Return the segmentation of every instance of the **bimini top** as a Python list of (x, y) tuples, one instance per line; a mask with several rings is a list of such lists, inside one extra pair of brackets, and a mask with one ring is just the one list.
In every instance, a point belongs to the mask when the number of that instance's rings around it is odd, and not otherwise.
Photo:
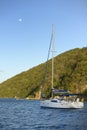
[(74, 94), (73, 94), (66, 93), (62, 95), (66, 96), (82, 96), (82, 94)]

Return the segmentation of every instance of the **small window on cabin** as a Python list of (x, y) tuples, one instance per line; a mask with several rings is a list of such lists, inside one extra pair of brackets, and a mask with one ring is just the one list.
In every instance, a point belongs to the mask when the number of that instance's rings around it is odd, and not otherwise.
[(57, 102), (57, 100), (51, 100), (51, 102)]

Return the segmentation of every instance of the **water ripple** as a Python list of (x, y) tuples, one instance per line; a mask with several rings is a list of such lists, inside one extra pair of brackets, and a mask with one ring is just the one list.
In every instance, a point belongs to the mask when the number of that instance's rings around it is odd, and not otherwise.
[(40, 108), (39, 103), (39, 101), (24, 100), (6, 99), (0, 99), (0, 130), (86, 130), (87, 128), (87, 102), (85, 102), (85, 107), (82, 109), (44, 109)]

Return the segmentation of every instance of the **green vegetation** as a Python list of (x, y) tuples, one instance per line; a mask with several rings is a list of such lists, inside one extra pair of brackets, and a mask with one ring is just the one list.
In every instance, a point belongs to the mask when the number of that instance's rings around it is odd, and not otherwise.
[[(70, 50), (55, 57), (54, 64), (54, 87), (60, 89), (67, 89), (71, 91), (71, 92), (78, 93), (84, 93), (84, 95), (87, 95), (87, 47), (81, 49), (77, 48), (72, 50)], [(15, 98), (13, 97), (24, 98), (28, 97), (31, 98), (39, 98), (39, 95), (41, 90), (42, 82), (44, 75), (45, 67), (45, 63), (41, 64), (17, 75), (6, 81), (1, 84), (0, 85), (0, 97), (10, 97)], [(51, 89), (51, 59), (50, 61), (49, 59), (47, 68), (46, 79), (44, 84), (45, 94), (48, 98), (49, 97)]]

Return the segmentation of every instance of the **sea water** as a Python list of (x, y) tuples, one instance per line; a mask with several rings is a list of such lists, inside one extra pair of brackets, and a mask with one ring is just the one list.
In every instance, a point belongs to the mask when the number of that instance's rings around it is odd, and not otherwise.
[(40, 101), (32, 100), (25, 100), (7, 99), (0, 99), (0, 130), (87, 130), (87, 102), (85, 102), (85, 104), (84, 108), (80, 109), (56, 109), (40, 108)]

